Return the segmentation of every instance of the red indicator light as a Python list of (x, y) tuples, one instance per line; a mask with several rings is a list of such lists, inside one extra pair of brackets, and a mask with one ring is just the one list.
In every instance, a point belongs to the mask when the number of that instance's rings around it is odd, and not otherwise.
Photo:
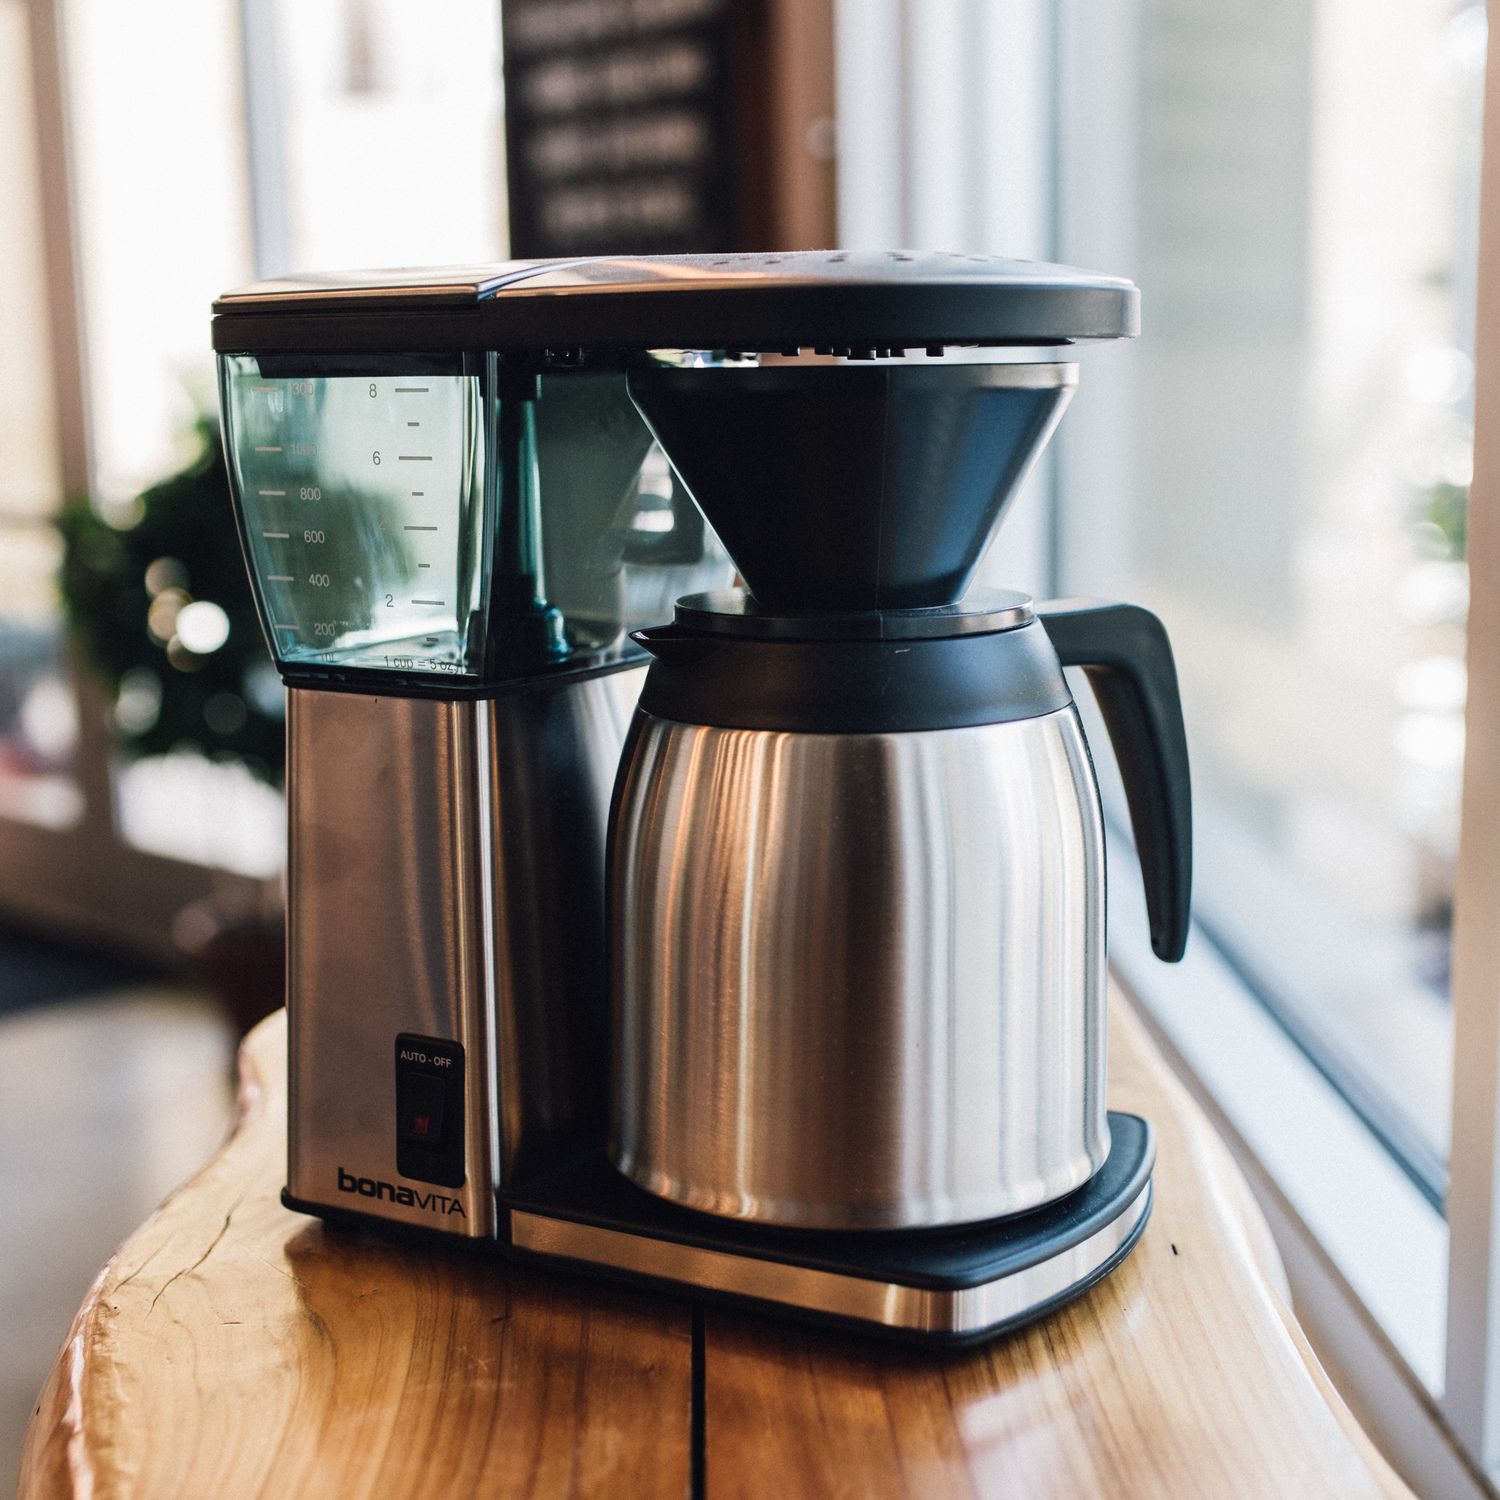
[(430, 1116), (423, 1114), (419, 1114), (414, 1117), (412, 1124), (412, 1134), (419, 1136), (425, 1136), (429, 1133), (430, 1123)]

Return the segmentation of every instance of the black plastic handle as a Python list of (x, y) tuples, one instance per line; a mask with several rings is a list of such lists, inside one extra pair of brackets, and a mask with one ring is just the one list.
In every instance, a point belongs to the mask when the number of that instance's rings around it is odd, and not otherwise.
[(1125, 788), (1145, 890), (1153, 952), (1164, 962), (1182, 959), (1189, 929), (1192, 869), (1191, 794), (1188, 755), (1175, 664), (1165, 628), (1154, 614), (1138, 606), (1086, 598), (1070, 598), (1039, 603), (1035, 610), (1064, 666), (1080, 666), (1085, 670), (1107, 728)]

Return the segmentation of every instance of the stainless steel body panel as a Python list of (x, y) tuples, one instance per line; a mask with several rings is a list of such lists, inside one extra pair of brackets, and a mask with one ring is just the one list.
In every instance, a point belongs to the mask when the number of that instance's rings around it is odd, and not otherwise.
[[(288, 819), (289, 1194), (303, 1203), (360, 1212), (473, 1237), (495, 1237), (497, 1185), (517, 1165), (603, 1126), (607, 1029), (604, 989), (604, 839), (610, 793), (619, 753), (644, 673), (640, 668), (524, 689), (485, 701), (438, 701), (292, 689), (288, 698)], [(465, 1050), (465, 1184), (455, 1190), (407, 1180), (397, 1174), (394, 1043), (402, 1031), (457, 1041)], [(355, 1177), (411, 1190), (411, 1204), (339, 1190), (341, 1183)]]
[[(485, 972), (476, 724), (483, 705), (291, 689), (287, 695), (289, 1091), (288, 1191), (302, 1202), (367, 1213), (473, 1237), (494, 1237), (497, 1175), (492, 1015)], [(465, 1184), (457, 1189), (406, 1181), (397, 1173), (394, 1042), (401, 1031), (458, 1041), (465, 1049)], [(411, 1205), (339, 1191), (348, 1176), (411, 1189)]]
[(1075, 708), (1033, 719), (928, 733), (823, 736), (678, 724), (643, 714), (622, 781), (611, 869), (615, 1089), (611, 1157), (640, 1186), (694, 1208), (740, 1218), (807, 1227), (878, 1228), (962, 1223), (1020, 1213), (1065, 1195), (1105, 1162), (1105, 960), (1103, 835), (1098, 792)]
[(925, 1288), (723, 1252), (522, 1211), (512, 1211), (512, 1243), (525, 1250), (683, 1284), (899, 1329), (930, 1333), (973, 1334), (1026, 1318), (1096, 1277), (1131, 1244), (1150, 1209), (1153, 1186), (1148, 1182), (1118, 1217), (1085, 1240), (1045, 1260), (977, 1286), (951, 1290)]
[(635, 668), (584, 681), (564, 690), (528, 690), (486, 702), (483, 722), (487, 793), (487, 939), (495, 981), (496, 1053), (503, 1180), (585, 1139), (596, 1143), (607, 1129), (608, 1033), (604, 858), (609, 807), (620, 755), (646, 670)]

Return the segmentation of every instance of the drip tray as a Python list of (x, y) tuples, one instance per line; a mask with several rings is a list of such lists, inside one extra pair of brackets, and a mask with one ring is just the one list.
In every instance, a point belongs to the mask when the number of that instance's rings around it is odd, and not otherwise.
[(972, 1344), (1023, 1324), (1081, 1295), (1131, 1252), (1150, 1217), (1155, 1141), (1150, 1123), (1134, 1115), (1110, 1113), (1111, 1153), (1091, 1181), (1063, 1199), (1029, 1214), (950, 1229), (846, 1232), (768, 1228), (709, 1215), (669, 1203), (627, 1182), (600, 1152), (501, 1196), (509, 1214), (512, 1251), (523, 1258), (568, 1263), (629, 1282), (927, 1343)]

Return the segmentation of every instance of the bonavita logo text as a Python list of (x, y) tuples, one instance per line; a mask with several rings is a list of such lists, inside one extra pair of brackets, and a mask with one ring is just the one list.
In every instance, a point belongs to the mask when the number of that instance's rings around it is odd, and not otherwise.
[(422, 1193), (405, 1186), (395, 1186), (389, 1183), (350, 1175), (340, 1166), (338, 1172), (338, 1185), (340, 1191), (414, 1207), (440, 1214), (466, 1216), (459, 1200), (436, 1193)]

